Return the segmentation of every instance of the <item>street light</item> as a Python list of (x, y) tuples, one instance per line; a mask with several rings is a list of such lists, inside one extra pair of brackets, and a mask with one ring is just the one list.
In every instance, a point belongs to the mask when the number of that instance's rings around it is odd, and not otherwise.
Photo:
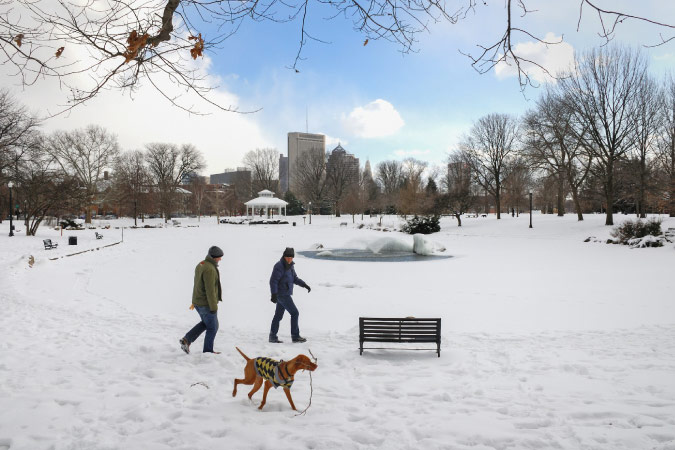
[(529, 217), (530, 221), (529, 222), (529, 228), (533, 228), (532, 223), (532, 205), (533, 193), (531, 189), (529, 191)]
[(12, 181), (9, 181), (7, 185), (9, 189), (9, 208), (10, 216), (9, 214), (10, 224), (10, 228), (9, 235), (10, 237), (14, 236), (13, 229), (14, 229), (12, 220), (13, 216), (12, 214), (13, 212), (12, 207), (13, 203), (12, 198), (12, 188), (14, 185)]
[(311, 221), (311, 216), (312, 212), (311, 207), (312, 203), (310, 202), (308, 203), (309, 209), (309, 224), (313, 223)]

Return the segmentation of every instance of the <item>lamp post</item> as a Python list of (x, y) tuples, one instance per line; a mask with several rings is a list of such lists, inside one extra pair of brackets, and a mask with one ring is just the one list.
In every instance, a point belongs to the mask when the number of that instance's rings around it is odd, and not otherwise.
[(531, 189), (529, 191), (529, 228), (533, 228), (532, 223), (532, 205), (533, 193)]
[(9, 235), (10, 237), (14, 236), (13, 230), (13, 228), (14, 230), (12, 218), (13, 220), (13, 212), (12, 189), (13, 185), (14, 185), (12, 181), (9, 181), (7, 187), (8, 185), (9, 191), (9, 208), (10, 216), (9, 214), (10, 224), (10, 228)]
[(312, 212), (311, 207), (312, 203), (310, 202), (308, 203), (309, 207), (309, 224), (313, 223), (311, 222)]

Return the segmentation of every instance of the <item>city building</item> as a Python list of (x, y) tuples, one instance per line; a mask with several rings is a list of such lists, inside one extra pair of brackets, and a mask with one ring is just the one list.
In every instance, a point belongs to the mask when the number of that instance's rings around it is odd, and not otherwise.
[(252, 176), (251, 171), (243, 167), (238, 167), (236, 170), (232, 169), (226, 169), (223, 173), (217, 174), (211, 174), (209, 178), (209, 184), (227, 185), (235, 187), (237, 198), (242, 202), (252, 198)]
[(288, 135), (288, 189), (295, 193), (297, 186), (295, 172), (297, 166), (303, 155), (311, 151), (319, 151), (323, 157), (325, 154), (325, 143), (326, 139), (325, 135), (319, 134), (304, 133), (298, 132), (290, 132)]
[(334, 170), (341, 174), (343, 174), (346, 181), (346, 185), (358, 184), (359, 180), (359, 159), (352, 154), (347, 152), (339, 143), (338, 146), (331, 151), (326, 164), (326, 172), (329, 173)]
[(285, 194), (289, 188), (289, 158), (280, 154), (279, 165), (279, 184), (280, 192)]
[(371, 180), (372, 182), (373, 178), (370, 161), (368, 159), (365, 164), (364, 173), (364, 179)]

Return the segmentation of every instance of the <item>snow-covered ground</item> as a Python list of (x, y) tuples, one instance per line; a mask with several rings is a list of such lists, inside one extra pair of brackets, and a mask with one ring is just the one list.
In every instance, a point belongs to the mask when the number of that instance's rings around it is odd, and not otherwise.
[[(534, 214), (534, 229), (528, 229), (528, 217), (467, 218), (460, 229), (452, 218), (443, 219), (441, 232), (431, 236), (452, 258), (409, 262), (351, 262), (296, 258), (297, 273), (313, 288), (295, 290), (304, 344), (290, 344), (288, 315), (283, 319), (279, 336), (285, 344), (268, 344), (267, 337), (274, 307), (269, 300), (268, 276), (286, 245), (298, 250), (363, 247), (386, 237), (412, 246), (412, 236), (357, 228), (361, 220), (313, 216), (311, 226), (294, 217), (298, 225), (218, 225), (215, 218), (181, 219), (181, 228), (125, 229), (123, 244), (101, 247), (121, 240), (121, 227), (128, 219), (112, 220), (101, 241), (94, 238), (94, 230), (60, 232), (41, 226), (37, 237), (7, 237), (8, 221), (0, 224), (0, 450), (77, 449), (473, 449), (675, 449), (675, 247), (637, 249), (582, 240), (610, 236), (602, 215), (589, 215), (580, 224), (572, 214), (562, 218)], [(288, 359), (310, 350), (318, 359), (319, 368), (312, 374), (312, 403), (305, 415), (295, 416), (281, 390), (271, 390), (264, 411), (257, 410), (262, 390), (249, 403), (246, 385), (232, 398), (233, 378), (243, 376), (244, 362), (235, 345), (249, 355)], [(199, 320), (189, 308), (194, 267), (214, 244), (226, 251), (220, 267), (224, 300), (219, 309), (220, 330), (215, 342), (220, 355), (200, 353), (202, 339), (193, 344), (190, 356), (179, 350), (178, 339)], [(433, 351), (368, 350), (358, 356), (358, 316), (442, 317), (443, 337), (440, 359)], [(292, 390), (297, 407), (304, 410), (310, 398), (310, 373), (299, 372)], [(60, 243), (58, 250), (43, 250), (44, 237)], [(382, 225), (394, 227), (400, 220), (389, 216)], [(664, 217), (663, 228), (675, 227), (675, 219)], [(78, 246), (67, 246), (70, 235), (78, 236)], [(68, 258), (66, 254), (100, 248)]]

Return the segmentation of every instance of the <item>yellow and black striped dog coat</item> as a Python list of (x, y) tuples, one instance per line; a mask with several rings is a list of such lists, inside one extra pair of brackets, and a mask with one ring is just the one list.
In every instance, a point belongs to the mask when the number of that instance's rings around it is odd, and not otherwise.
[(293, 383), (293, 378), (284, 379), (280, 377), (279, 368), (279, 364), (283, 361), (277, 361), (270, 358), (262, 357), (257, 357), (254, 361), (254, 367), (256, 374), (271, 382), (275, 389), (279, 386), (290, 389)]

